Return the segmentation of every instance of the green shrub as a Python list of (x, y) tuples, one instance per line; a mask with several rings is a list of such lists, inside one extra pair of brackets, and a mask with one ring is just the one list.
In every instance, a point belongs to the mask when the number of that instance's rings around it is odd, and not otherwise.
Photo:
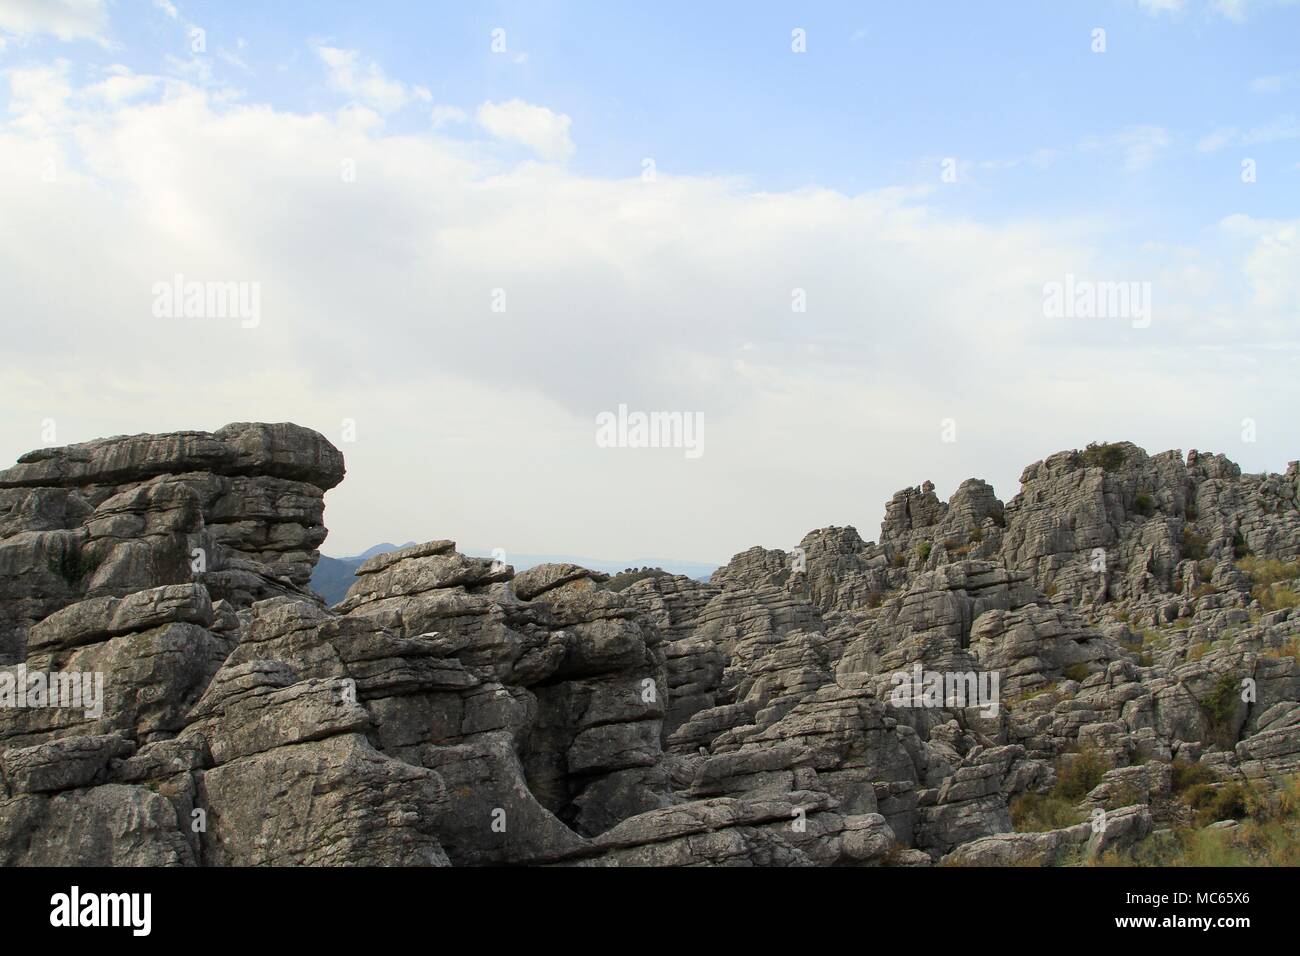
[(1253, 584), (1266, 586), (1281, 582), (1294, 580), (1300, 577), (1300, 560), (1288, 562), (1272, 559), (1263, 559), (1249, 556), (1237, 561), (1237, 567), (1249, 577)]
[(1182, 532), (1182, 555), (1184, 559), (1199, 560), (1205, 558), (1207, 541), (1205, 537), (1199, 534), (1190, 527), (1185, 525)]
[(1076, 810), (1072, 802), (1056, 794), (1048, 794), (1024, 793), (1014, 798), (1010, 804), (1010, 812), (1013, 828), (1017, 832), (1043, 832), (1072, 826), (1084, 821), (1083, 815)]
[[(1196, 829), (1185, 827), (1152, 835), (1135, 847), (1105, 854), (1098, 863), (1104, 866), (1151, 866), (1206, 867), (1243, 866), (1300, 867), (1300, 775), (1281, 780), (1276, 791), (1264, 793), (1237, 784), (1197, 790), (1192, 799), (1200, 806), (1195, 813), (1198, 824), (1212, 823), (1219, 819), (1235, 818), (1240, 821), (1239, 826), (1229, 829)], [(1192, 787), (1183, 796), (1191, 796)]]
[(1076, 681), (1081, 683), (1089, 676), (1090, 672), (1088, 666), (1083, 663), (1077, 663), (1066, 666), (1063, 670), (1063, 674), (1066, 679)]
[(1058, 686), (1058, 682), (1052, 682), (1044, 685), (1025, 690), (1012, 701), (1010, 703), (1013, 705), (1023, 703), (1052, 692), (1056, 690)]
[(1205, 765), (1199, 762), (1192, 762), (1184, 760), (1175, 760), (1172, 765), (1172, 789), (1175, 794), (1180, 794), (1193, 787), (1211, 782), (1215, 779), (1211, 770)]
[(1117, 443), (1109, 443), (1093, 442), (1088, 445), (1082, 454), (1084, 463), (1090, 467), (1100, 467), (1109, 472), (1114, 471), (1123, 466), (1126, 457), (1124, 447)]
[(1275, 584), (1270, 587), (1257, 587), (1252, 590), (1252, 595), (1266, 611), (1275, 611), (1286, 608), (1294, 608), (1300, 605), (1300, 596), (1292, 588), (1279, 584)]
[(1291, 657), (1300, 665), (1300, 637), (1294, 637), (1277, 648), (1271, 648), (1261, 652), (1261, 656), (1276, 659), (1280, 659), (1284, 657)]
[(1241, 559), (1247, 557), (1251, 554), (1244, 537), (1240, 532), (1235, 532), (1233, 540), (1234, 558)]
[(932, 552), (932, 542), (923, 542), (917, 546), (917, 553), (921, 562), (927, 562)]
[(1100, 783), (1102, 777), (1109, 767), (1103, 755), (1093, 747), (1087, 747), (1062, 758), (1057, 767), (1057, 781), (1052, 791), (1046, 794), (1024, 793), (1013, 799), (1010, 806), (1013, 828), (1018, 832), (1041, 832), (1072, 826), (1083, 821), (1084, 817), (1076, 808), (1076, 804)]
[(1100, 783), (1102, 777), (1109, 768), (1103, 755), (1093, 747), (1085, 747), (1073, 755), (1071, 759), (1063, 760), (1058, 768), (1057, 782), (1054, 793), (1058, 796), (1072, 802), (1078, 802)]
[(1235, 782), (1220, 785), (1200, 784), (1190, 788), (1183, 794), (1183, 801), (1195, 811), (1195, 823), (1199, 828), (1216, 822), (1229, 819), (1240, 819), (1249, 815), (1258, 798), (1248, 786)]
[(1150, 667), (1153, 663), (1153, 656), (1151, 650), (1144, 645), (1150, 632), (1140, 630), (1135, 641), (1131, 642), (1126, 642), (1122, 645), (1126, 651), (1137, 656), (1139, 666)]
[(660, 568), (650, 568), (646, 567), (639, 569), (629, 568), (614, 575), (603, 585), (605, 589), (618, 592), (624, 590), (632, 584), (645, 579), (662, 576), (670, 576), (669, 573)]
[(1155, 505), (1151, 497), (1146, 494), (1139, 494), (1135, 500), (1135, 508), (1137, 512), (1145, 517), (1149, 517), (1155, 512)]
[(1239, 684), (1237, 677), (1232, 674), (1224, 674), (1219, 678), (1209, 696), (1199, 702), (1202, 710), (1208, 722), (1211, 734), (1214, 739), (1226, 746), (1232, 743), (1230, 739), (1231, 721), (1237, 711)]

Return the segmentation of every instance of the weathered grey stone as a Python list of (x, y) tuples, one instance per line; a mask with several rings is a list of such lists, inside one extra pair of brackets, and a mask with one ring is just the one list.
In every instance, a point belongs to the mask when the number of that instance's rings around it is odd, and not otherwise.
[(48, 797), (43, 795), (21, 795), (0, 802), (0, 866), (84, 867), (131, 866), (193, 866), (198, 860), (181, 832), (175, 809), (167, 799), (144, 787), (108, 784), (87, 790), (74, 790)]
[(342, 734), (318, 741), (284, 746), (234, 760), (204, 773), (208, 828), (203, 840), (204, 861), (216, 865), (446, 865), (434, 826), (445, 795), (438, 774), (379, 754), (358, 734)]
[(514, 577), (512, 584), (515, 594), (522, 600), (529, 601), (560, 586), (579, 584), (584, 587), (589, 587), (610, 579), (607, 574), (592, 571), (573, 564), (541, 564)]
[(134, 748), (129, 742), (116, 735), (67, 737), (31, 747), (8, 749), (0, 758), (0, 769), (9, 792), (13, 794), (51, 792), (79, 788), (106, 781), (110, 762), (116, 757), (128, 755)]
[(113, 637), (146, 630), (172, 622), (191, 623), (206, 627), (213, 622), (212, 604), (205, 588), (198, 584), (166, 586), (132, 593), (122, 598), (105, 597), (79, 602), (51, 615), (32, 627), (28, 636), (28, 652), (60, 650), (103, 641)]
[[(329, 610), (305, 588), (324, 536), (324, 493), (343, 477), (342, 456), (320, 436), (295, 426), (232, 425), (217, 432), (125, 437), (32, 453), (0, 477), (0, 690), (19, 673), (104, 675), (104, 710), (0, 706), (0, 864), (312, 865), (1065, 865), (1119, 855), (1190, 815), (1173, 788), (1173, 764), (1198, 762), (1217, 787), (1243, 782), (1261, 791), (1300, 771), (1300, 613), (1260, 591), (1241, 553), (1280, 563), (1300, 558), (1300, 465), (1281, 475), (1246, 475), (1220, 455), (1145, 452), (1133, 445), (1053, 455), (1025, 469), (1020, 493), (1005, 507), (985, 481), (968, 479), (944, 503), (929, 482), (901, 491), (887, 504), (878, 544), (843, 526), (813, 530), (793, 548), (744, 550), (706, 582), (659, 574), (613, 592), (602, 573), (563, 563), (516, 573), (505, 563), (463, 556), (449, 539), (414, 545), (367, 560), (343, 603)], [(1014, 801), (1050, 792), (1081, 761), (1101, 761), (1100, 781), (1075, 807), (1089, 822), (1044, 833), (1013, 833)], [(894, 690), (914, 672), (998, 677), (995, 699), (969, 701)]]

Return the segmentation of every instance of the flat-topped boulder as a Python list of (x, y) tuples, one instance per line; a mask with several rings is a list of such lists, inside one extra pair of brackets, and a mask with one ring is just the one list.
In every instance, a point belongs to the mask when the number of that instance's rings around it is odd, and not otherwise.
[(189, 431), (111, 437), (68, 446), (39, 449), (21, 456), (15, 466), (0, 472), (0, 489), (27, 487), (72, 487), (126, 483), (166, 474), (205, 472), (226, 476), (261, 475), (306, 482), (326, 491), (342, 482), (345, 472), (342, 454), (318, 432), (290, 423), (232, 423), (213, 432)]

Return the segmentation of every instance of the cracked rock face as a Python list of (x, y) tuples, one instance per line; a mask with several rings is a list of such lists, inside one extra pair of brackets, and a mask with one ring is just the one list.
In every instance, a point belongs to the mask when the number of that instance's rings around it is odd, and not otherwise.
[(17, 663), (25, 658), (29, 629), (52, 613), (83, 598), (124, 597), (156, 586), (201, 581), (211, 596), (240, 606), (283, 592), (311, 598), (307, 586), (324, 537), (324, 492), (343, 480), (342, 454), (319, 434), (292, 424), (231, 424), (214, 433), (194, 432), (119, 437), (31, 452), (0, 477), (0, 663)]
[[(665, 574), (610, 591), (606, 575), (566, 563), (525, 570), (459, 554), (450, 539), (416, 545), (366, 561), (343, 602), (329, 609), (306, 586), (325, 535), (323, 494), (343, 479), (343, 457), (322, 436), (294, 425), (235, 424), (216, 431), (121, 437), (31, 453), (0, 475), (0, 859), (3, 865), (1008, 865), (1069, 863), (1133, 845), (1170, 820), (1172, 761), (1199, 764), (1216, 786), (1245, 781), (1263, 787), (1300, 770), (1300, 610), (1263, 605), (1241, 555), (1287, 563), (1300, 557), (1300, 474), (1249, 476), (1220, 455), (1145, 452), (1123, 443), (1100, 466), (1082, 452), (1061, 452), (1025, 469), (1020, 493), (1005, 506), (983, 480), (965, 481), (945, 503), (928, 483), (901, 491), (886, 505), (879, 543), (846, 526), (813, 531), (789, 551), (751, 547), (704, 583)], [(1080, 820), (1101, 812), (1105, 828), (1084, 823), (1039, 833), (1014, 833), (1014, 801), (1047, 793), (1081, 759), (1100, 760), (1104, 772), (1076, 804)], [(994, 699), (966, 699), (899, 680), (924, 673), (998, 676)]]

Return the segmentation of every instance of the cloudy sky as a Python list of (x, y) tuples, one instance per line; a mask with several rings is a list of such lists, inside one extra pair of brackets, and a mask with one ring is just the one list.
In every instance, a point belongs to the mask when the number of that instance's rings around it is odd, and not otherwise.
[[(318, 429), (344, 450), (350, 476), (327, 497), (328, 554), (353, 554), (378, 541), (452, 537), (468, 548), (626, 559), (722, 560), (751, 545), (791, 547), (813, 527), (849, 523), (875, 539), (888, 495), (930, 478), (945, 498), (964, 477), (986, 477), (1008, 501), (1024, 464), (1098, 438), (1224, 452), (1251, 471), (1278, 470), (1300, 455), (1296, 421), (1300, 306), (1300, 3), (1271, 0), (1107, 0), (1067, 3), (796, 3), (257, 3), (184, 0), (0, 0), (0, 458), (104, 435), (289, 420)], [(598, 447), (595, 419), (620, 406), (703, 415), (703, 455), (672, 448)], [(158, 310), (158, 288), (175, 278), (258, 290), (258, 321)], [(1049, 315), (1044, 288), (1067, 279), (1149, 291), (1149, 315)]]

